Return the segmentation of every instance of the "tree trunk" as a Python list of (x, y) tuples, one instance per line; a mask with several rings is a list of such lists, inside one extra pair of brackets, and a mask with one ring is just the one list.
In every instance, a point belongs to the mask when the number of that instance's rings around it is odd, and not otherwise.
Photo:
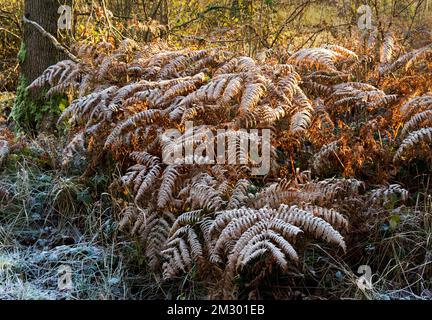
[[(21, 71), (29, 84), (40, 75), (49, 66), (61, 60), (65, 59), (65, 56), (55, 48), (53, 44), (31, 25), (24, 23), (24, 32), (23, 39), (25, 47), (25, 58), (21, 66)], [(25, 0), (25, 6), (24, 13), (27, 19), (35, 21), (48, 32), (55, 36), (57, 33), (57, 22), (59, 17), (58, 10), (61, 5), (66, 4), (70, 5), (72, 1), (46, 0)]]

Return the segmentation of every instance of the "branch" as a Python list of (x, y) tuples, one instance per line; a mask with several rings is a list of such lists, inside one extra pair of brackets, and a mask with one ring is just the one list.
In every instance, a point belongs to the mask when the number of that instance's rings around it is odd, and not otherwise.
[(36, 22), (28, 19), (24, 16), (23, 17), (23, 22), (24, 22), (31, 25), (39, 31), (42, 35), (44, 37), (51, 41), (55, 48), (61, 51), (71, 60), (78, 63), (80, 60), (63, 46), (60, 43), (53, 35), (48, 32), (41, 26)]
[(182, 28), (189, 25), (190, 24), (201, 19), (208, 13), (215, 10), (230, 10), (230, 8), (225, 6), (210, 6), (205, 10), (199, 13), (197, 13), (196, 17), (189, 20), (178, 25), (174, 26), (170, 29), (170, 31), (174, 31), (174, 30)]

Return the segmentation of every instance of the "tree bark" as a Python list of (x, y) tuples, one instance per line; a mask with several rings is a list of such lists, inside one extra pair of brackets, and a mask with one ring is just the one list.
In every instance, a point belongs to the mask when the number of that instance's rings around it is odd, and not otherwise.
[[(21, 66), (21, 72), (25, 77), (29, 84), (40, 75), (45, 69), (59, 61), (65, 59), (65, 55), (55, 48), (51, 41), (43, 36), (35, 27), (25, 22), (23, 39), (26, 52), (25, 58)], [(71, 5), (72, 1), (48, 0), (26, 0), (24, 12), (26, 18), (36, 22), (52, 35), (56, 36), (57, 32), (57, 23), (59, 16), (58, 9), (61, 5), (66, 4)]]

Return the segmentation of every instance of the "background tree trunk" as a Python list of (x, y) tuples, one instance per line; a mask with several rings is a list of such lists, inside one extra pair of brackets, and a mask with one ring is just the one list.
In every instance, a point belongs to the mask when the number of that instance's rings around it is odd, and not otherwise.
[[(53, 44), (31, 25), (24, 23), (24, 33), (23, 37), (26, 53), (25, 58), (21, 66), (21, 72), (25, 77), (29, 84), (42, 73), (49, 66), (61, 60), (65, 59), (65, 56), (55, 48)], [(59, 16), (58, 9), (61, 5), (66, 4), (71, 5), (73, 1), (45, 0), (26, 0), (25, 3), (24, 13), (27, 18), (36, 22), (55, 37), (57, 33), (57, 23)]]

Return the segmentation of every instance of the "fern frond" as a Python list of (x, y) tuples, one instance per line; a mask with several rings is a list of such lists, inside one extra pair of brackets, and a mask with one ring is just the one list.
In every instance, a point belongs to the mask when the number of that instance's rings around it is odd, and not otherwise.
[(250, 181), (246, 179), (241, 179), (237, 181), (235, 186), (232, 192), (232, 194), (228, 203), (227, 206), (228, 209), (234, 209), (239, 208), (244, 205), (246, 200), (249, 198), (248, 195), (248, 189), (250, 186)]
[(240, 112), (246, 113), (247, 112), (253, 112), (258, 103), (263, 95), (266, 93), (266, 89), (264, 85), (260, 83), (252, 83), (254, 84), (249, 84), (246, 86), (242, 96), (239, 108), (240, 108)]
[[(331, 224), (322, 219), (317, 216), (315, 216), (309, 211), (306, 209), (311, 209), (316, 211), (316, 207), (305, 207), (305, 210), (301, 209), (295, 205), (290, 207), (286, 205), (281, 205), (278, 210), (276, 217), (302, 229), (312, 234), (316, 238), (321, 238), (328, 242), (338, 244), (345, 252), (346, 246), (342, 236), (341, 236), (339, 232), (334, 229)], [(323, 208), (321, 212), (326, 212)]]
[(357, 59), (357, 55), (353, 52), (347, 49), (340, 46), (334, 45), (330, 45), (323, 48), (313, 48), (301, 49), (295, 53), (290, 57), (290, 62), (299, 65), (307, 67), (314, 67), (320, 69), (331, 71), (336, 71), (337, 69), (335, 63), (341, 61), (351, 58)]
[(432, 95), (427, 94), (422, 96), (411, 99), (405, 103), (400, 107), (400, 112), (406, 120), (412, 117), (412, 115), (420, 112), (425, 110), (432, 109)]
[(431, 110), (427, 110), (416, 114), (407, 122), (405, 124), (402, 129), (401, 134), (401, 136), (406, 136), (408, 132), (412, 131), (414, 129), (418, 129), (422, 126), (426, 126), (427, 125), (432, 126), (432, 108)]
[(333, 226), (337, 228), (341, 228), (346, 230), (348, 227), (348, 221), (343, 215), (336, 211), (332, 209), (329, 209), (317, 206), (305, 205), (306, 206), (302, 206), (302, 209), (311, 213), (315, 216), (320, 217)]
[(172, 165), (167, 166), (162, 174), (162, 180), (160, 188), (159, 188), (157, 204), (159, 208), (164, 208), (172, 200), (173, 196), (173, 192), (175, 187), (176, 181), (179, 175), (179, 166)]
[(387, 32), (384, 38), (384, 40), (381, 46), (380, 51), (380, 64), (383, 65), (390, 63), (392, 59), (393, 52), (394, 46), (394, 40), (393, 36), (391, 32)]
[(312, 164), (313, 167), (316, 172), (322, 172), (329, 164), (329, 159), (330, 155), (335, 154), (339, 147), (339, 141), (337, 140), (323, 146), (314, 156)]
[(47, 68), (42, 74), (42, 75), (35, 79), (27, 88), (27, 90), (31, 90), (37, 88), (41, 88), (48, 84), (52, 87), (56, 84), (61, 83), (64, 78), (74, 71), (74, 69), (78, 67), (78, 65), (76, 62), (69, 60), (63, 60), (54, 65)]
[(216, 211), (220, 209), (225, 203), (221, 196), (220, 191), (217, 190), (214, 179), (207, 174), (203, 174), (196, 177), (192, 180), (189, 196), (186, 202), (191, 204), (192, 208), (204, 208), (210, 211)]
[(113, 129), (110, 134), (107, 138), (105, 142), (105, 149), (112, 147), (123, 132), (128, 130), (132, 127), (137, 126), (138, 123), (150, 124), (151, 123), (160, 117), (164, 113), (160, 110), (154, 109), (149, 109), (151, 110), (146, 110), (138, 113), (134, 115), (128, 119), (122, 122)]
[(188, 272), (192, 267), (194, 262), (199, 261), (203, 256), (203, 251), (201, 243), (199, 242), (197, 234), (191, 226), (187, 225), (178, 229), (168, 240), (165, 248), (162, 253), (167, 261), (163, 264), (164, 278), (167, 279), (173, 278), (181, 272)]
[(175, 232), (177, 232), (179, 228), (184, 226), (187, 225), (192, 225), (197, 223), (201, 221), (202, 214), (203, 210), (201, 209), (199, 210), (198, 210), (186, 212), (182, 214), (177, 218), (172, 227), (170, 231), (170, 235), (172, 236)]
[(240, 77), (236, 77), (236, 78), (231, 79), (226, 86), (222, 96), (221, 103), (226, 104), (228, 104), (234, 97), (238, 96), (241, 91), (241, 89), (243, 82), (241, 78)]
[(292, 116), (290, 126), (290, 131), (295, 134), (300, 133), (306, 130), (310, 124), (313, 107), (310, 101), (302, 91), (298, 88), (295, 93), (293, 100), (298, 107), (298, 111)]

